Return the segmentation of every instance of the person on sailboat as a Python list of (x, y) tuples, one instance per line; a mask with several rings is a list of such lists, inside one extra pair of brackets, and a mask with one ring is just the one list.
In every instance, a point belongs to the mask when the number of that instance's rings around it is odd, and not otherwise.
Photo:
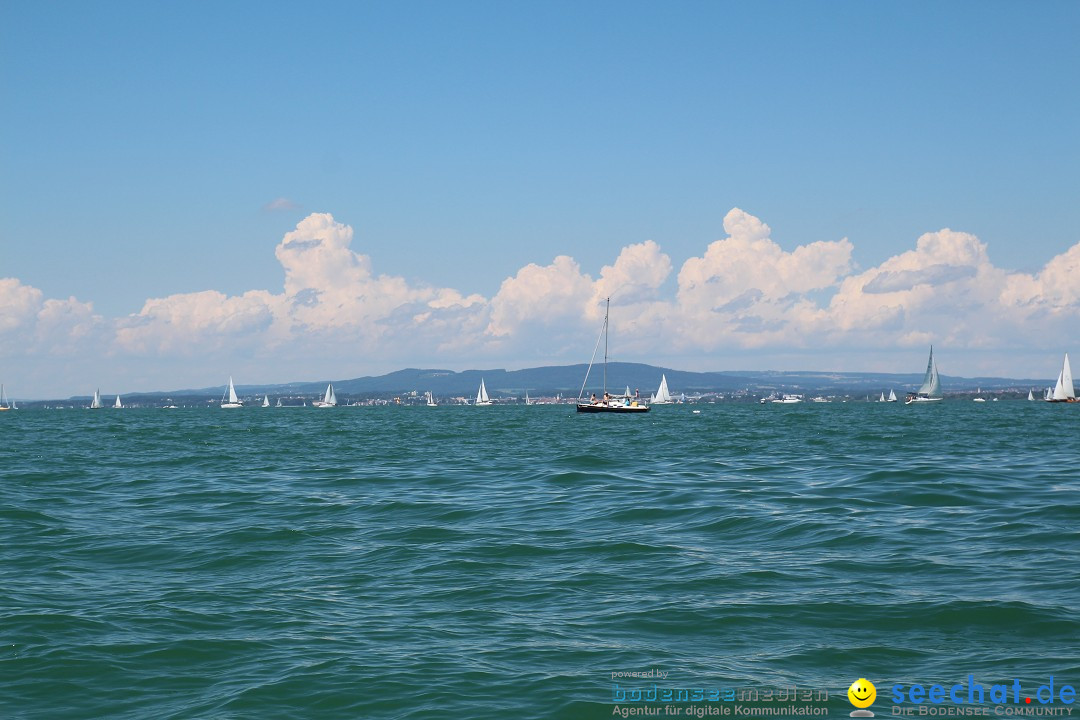
[(598, 402), (597, 397), (595, 393), (592, 393), (590, 401), (591, 404), (598, 404)]

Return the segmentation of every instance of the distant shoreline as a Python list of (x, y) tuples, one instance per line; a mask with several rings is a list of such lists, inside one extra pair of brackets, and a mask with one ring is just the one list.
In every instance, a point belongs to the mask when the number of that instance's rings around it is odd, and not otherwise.
[[(493, 399), (507, 401), (528, 391), (533, 398), (550, 397), (577, 398), (585, 372), (585, 364), (540, 367), (509, 371), (503, 369), (454, 371), (439, 369), (405, 369), (382, 375), (341, 380), (329, 378), (312, 381), (272, 384), (236, 384), (238, 394), (247, 399), (269, 395), (273, 404), (278, 397), (299, 402), (320, 397), (330, 379), (343, 402), (385, 400), (431, 391), (436, 398), (472, 398), (483, 378)], [(775, 391), (813, 395), (849, 396), (854, 401), (894, 390), (899, 395), (918, 387), (923, 373), (872, 373), (812, 371), (751, 371), (693, 372), (643, 364), (614, 362), (608, 365), (608, 388), (630, 387), (646, 398), (655, 391), (664, 374), (674, 395), (722, 394), (726, 399), (754, 399)], [(980, 389), (985, 393), (1026, 393), (1030, 388), (1038, 398), (1053, 379), (941, 376), (945, 397), (968, 395)], [(142, 392), (118, 390), (125, 404), (161, 404), (194, 405), (211, 404), (223, 395), (224, 384), (194, 389)], [(13, 396), (24, 407), (51, 405), (76, 406), (89, 403), (93, 390), (84, 395), (34, 400)], [(594, 373), (585, 391), (600, 387), (602, 379)], [(111, 401), (117, 391), (102, 387), (103, 398)], [(87, 386), (97, 385), (90, 378)]]

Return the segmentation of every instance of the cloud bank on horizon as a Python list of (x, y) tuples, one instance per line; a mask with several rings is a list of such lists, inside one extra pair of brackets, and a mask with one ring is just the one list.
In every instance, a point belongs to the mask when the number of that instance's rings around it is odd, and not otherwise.
[[(504, 280), (493, 298), (410, 282), (402, 277), (378, 274), (371, 257), (353, 249), (354, 230), (328, 213), (311, 213), (281, 239), (274, 251), (285, 275), (281, 291), (252, 290), (233, 296), (210, 290), (147, 299), (138, 313), (112, 319), (94, 313), (91, 301), (52, 298), (12, 277), (0, 280), (0, 354), (56, 375), (60, 364), (68, 371), (64, 385), (96, 382), (79, 378), (75, 364), (144, 369), (123, 375), (143, 389), (178, 387), (175, 367), (182, 365), (191, 381), (218, 382), (218, 376), (244, 368), (252, 382), (364, 375), (404, 366), (453, 369), (586, 361), (603, 315), (603, 298), (614, 297), (612, 332), (618, 338), (616, 359), (660, 363), (665, 359), (745, 352), (748, 368), (755, 353), (805, 351), (838, 353), (853, 348), (884, 350), (936, 346), (970, 350), (1058, 352), (1080, 317), (1080, 243), (1048, 261), (1035, 275), (994, 267), (985, 244), (971, 234), (945, 229), (919, 236), (913, 248), (865, 270), (856, 269), (849, 239), (809, 243), (788, 252), (772, 239), (769, 225), (737, 207), (724, 216), (724, 236), (677, 268), (653, 240), (625, 246), (613, 262), (591, 276), (570, 256), (560, 255), (544, 266), (529, 264)], [(160, 366), (169, 376), (157, 375), (146, 367)]]

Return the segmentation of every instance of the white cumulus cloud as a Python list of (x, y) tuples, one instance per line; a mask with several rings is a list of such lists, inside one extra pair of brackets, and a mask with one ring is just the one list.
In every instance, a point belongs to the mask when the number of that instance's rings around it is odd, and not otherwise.
[(945, 228), (916, 238), (913, 247), (866, 269), (854, 269), (852, 242), (845, 238), (784, 247), (761, 219), (735, 207), (722, 219), (725, 235), (677, 267), (656, 241), (629, 242), (609, 264), (592, 273), (569, 255), (557, 255), (547, 264), (530, 264), (509, 274), (491, 299), (377, 272), (373, 258), (356, 248), (354, 230), (327, 213), (311, 213), (281, 238), (274, 251), (282, 271), (280, 288), (230, 295), (211, 289), (146, 300), (137, 313), (105, 320), (85, 301), (46, 298), (41, 291), (14, 278), (0, 279), (0, 355), (24, 358), (42, 378), (89, 370), (56, 365), (76, 353), (104, 368), (153, 363), (169, 374), (158, 379), (144, 370), (139, 378), (160, 388), (217, 380), (240, 366), (249, 374), (285, 379), (352, 376), (407, 366), (482, 367), (585, 361), (603, 318), (604, 298), (612, 297), (613, 358), (663, 364), (666, 358), (692, 358), (697, 367), (717, 367), (709, 357), (742, 353), (749, 368), (756, 353), (779, 357), (794, 351), (824, 352), (871, 348), (886, 357), (932, 343), (942, 352), (1005, 350), (1028, 358), (1058, 352), (1080, 319), (1080, 243), (1055, 257), (1035, 274), (1012, 272), (992, 265), (987, 245), (971, 234)]
[(683, 348), (706, 350), (731, 344), (743, 347), (757, 347), (778, 343), (805, 343), (808, 329), (820, 322), (822, 313), (815, 303), (805, 297), (807, 293), (836, 286), (850, 270), (853, 246), (849, 240), (823, 241), (800, 246), (789, 252), (772, 240), (769, 225), (736, 207), (724, 219), (725, 238), (712, 242), (701, 257), (687, 259), (679, 272), (676, 315), (679, 326), (678, 341)]

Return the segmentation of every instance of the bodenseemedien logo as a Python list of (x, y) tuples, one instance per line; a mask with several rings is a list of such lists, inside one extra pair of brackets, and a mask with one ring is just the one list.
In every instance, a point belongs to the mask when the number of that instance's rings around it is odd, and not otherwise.
[(858, 678), (848, 689), (848, 696), (849, 700), (857, 709), (850, 713), (850, 717), (874, 717), (874, 713), (866, 709), (873, 704), (876, 698), (876, 689), (874, 685), (865, 678)]

